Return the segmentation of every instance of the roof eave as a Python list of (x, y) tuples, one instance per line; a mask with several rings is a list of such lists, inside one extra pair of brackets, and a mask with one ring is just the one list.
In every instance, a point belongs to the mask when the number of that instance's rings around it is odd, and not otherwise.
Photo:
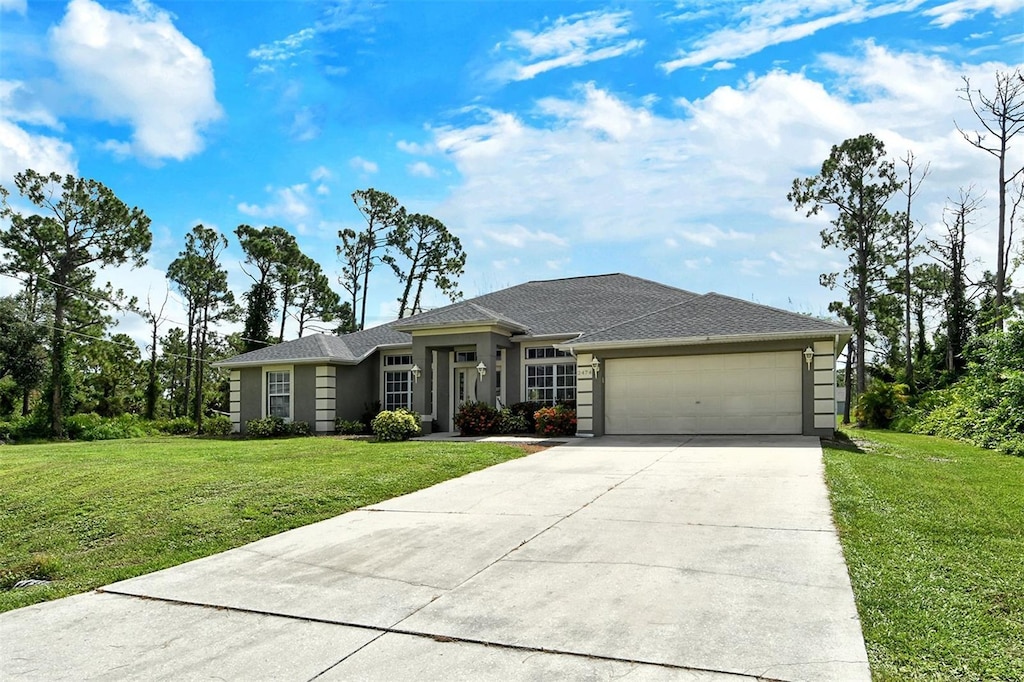
[(487, 326), (492, 326), (499, 327), (506, 330), (511, 333), (528, 331), (519, 325), (512, 325), (508, 321), (493, 319), (479, 319), (481, 320), (457, 321), (442, 323), (432, 323), (401, 325), (393, 325), (392, 329), (410, 334), (415, 331), (435, 330), (439, 330), (464, 327)]
[(690, 337), (674, 337), (651, 339), (587, 342), (558, 344), (568, 346), (578, 351), (626, 348), (643, 348), (708, 344), (790, 340), (797, 339), (831, 338), (847, 336), (853, 330), (841, 329), (820, 329), (822, 330), (750, 334), (721, 335)]
[(314, 363), (352, 365), (358, 364), (362, 358), (355, 360), (345, 359), (334, 357), (304, 357), (302, 358), (277, 358), (261, 360), (256, 360), (234, 361), (229, 360), (212, 362), (212, 366), (216, 368), (236, 368), (257, 367), (273, 365), (292, 364), (310, 364)]

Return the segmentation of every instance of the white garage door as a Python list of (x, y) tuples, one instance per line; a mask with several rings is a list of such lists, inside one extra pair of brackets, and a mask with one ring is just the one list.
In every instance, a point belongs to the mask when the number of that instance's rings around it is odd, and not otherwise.
[(799, 434), (802, 430), (801, 397), (801, 354), (797, 351), (618, 359), (608, 359), (605, 364), (605, 429), (607, 434)]

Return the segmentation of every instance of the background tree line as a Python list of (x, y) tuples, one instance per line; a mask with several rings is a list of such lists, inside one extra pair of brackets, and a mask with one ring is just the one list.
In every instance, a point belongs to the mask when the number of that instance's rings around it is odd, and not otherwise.
[[(1006, 328), (1016, 335), (1024, 297), (1011, 283), (1015, 268), (1024, 260), (1024, 253), (1015, 238), (1024, 199), (1024, 166), (1013, 166), (1010, 154), (1024, 126), (1024, 74), (1019, 70), (997, 73), (992, 90), (975, 89), (966, 77), (959, 92), (975, 117), (971, 127), (954, 122), (965, 142), (992, 157), (997, 196), (985, 197), (973, 187), (949, 187), (941, 228), (929, 235), (914, 217), (919, 210), (914, 201), (922, 182), (928, 182), (929, 167), (910, 150), (897, 160), (888, 156), (883, 142), (869, 132), (834, 146), (817, 175), (794, 179), (788, 198), (796, 208), (811, 216), (823, 212), (831, 216), (830, 226), (820, 233), (823, 248), (837, 247), (849, 257), (846, 270), (821, 274), (821, 285), (843, 293), (829, 308), (855, 329), (846, 353), (844, 422), (848, 424), (854, 399), (878, 390), (889, 397), (879, 401), (890, 422), (907, 398), (915, 405), (927, 393), (954, 385), (972, 371), (972, 362), (1013, 355), (980, 350), (1007, 343)], [(983, 205), (996, 203), (995, 263), (969, 262), (967, 247)], [(1024, 393), (1008, 397), (1024, 415)], [(1016, 357), (1016, 370), (1024, 369), (1024, 354)], [(881, 383), (873, 389), (868, 385), (869, 374)]]
[[(343, 261), (340, 281), (353, 300), (343, 302), (319, 264), (301, 251), (293, 235), (281, 227), (240, 225), (233, 231), (244, 254), (242, 269), (253, 282), (237, 301), (222, 260), (229, 238), (216, 230), (198, 224), (185, 236), (183, 248), (167, 268), (168, 290), (161, 301), (141, 301), (96, 280), (101, 268), (125, 264), (144, 266), (152, 241), (149, 218), (138, 207), (129, 207), (99, 181), (55, 174), (45, 175), (30, 169), (15, 175), (15, 189), (35, 210), (19, 213), (9, 204), (10, 191), (0, 186), (0, 218), (9, 224), (0, 231), (0, 246), (9, 256), (0, 267), (0, 275), (19, 281), (18, 293), (0, 299), (0, 421), (21, 416), (40, 436), (65, 437), (67, 416), (92, 412), (108, 418), (131, 413), (150, 419), (184, 418), (199, 431), (207, 413), (227, 411), (226, 373), (211, 367), (214, 361), (284, 341), (290, 321), (298, 337), (312, 330), (342, 333), (362, 328), (365, 323), (370, 271), (381, 262), (390, 268), (401, 283), (400, 317), (422, 309), (424, 288), (431, 284), (452, 300), (461, 296), (457, 283), (467, 259), (458, 240), (441, 222), (429, 216), (407, 213), (391, 195), (372, 189), (355, 191), (352, 198), (368, 223), (365, 231), (342, 230), (338, 252)], [(145, 355), (131, 337), (114, 331), (113, 311), (138, 313), (150, 329)], [(165, 312), (171, 289), (179, 296), (185, 312), (183, 320), (170, 320)], [(225, 325), (244, 322), (241, 333), (225, 333)]]

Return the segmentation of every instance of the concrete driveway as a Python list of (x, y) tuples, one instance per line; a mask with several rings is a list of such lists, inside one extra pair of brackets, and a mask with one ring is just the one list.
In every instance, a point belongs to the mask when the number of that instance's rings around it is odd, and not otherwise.
[(401, 497), (180, 566), (108, 586), (97, 591), (0, 615), (0, 679), (85, 679), (492, 680), (613, 679), (624, 675), (647, 680), (870, 680), (867, 659), (848, 576), (831, 519), (818, 439), (799, 437), (677, 437), (582, 439)]

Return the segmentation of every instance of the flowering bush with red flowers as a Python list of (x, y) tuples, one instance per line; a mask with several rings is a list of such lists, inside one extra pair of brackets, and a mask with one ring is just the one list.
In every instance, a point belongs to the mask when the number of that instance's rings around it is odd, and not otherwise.
[(543, 436), (567, 436), (576, 434), (577, 424), (576, 411), (570, 407), (561, 404), (553, 407), (545, 407), (536, 411), (534, 415), (536, 423), (536, 433)]
[(500, 421), (500, 414), (496, 408), (484, 402), (467, 402), (460, 406), (455, 417), (455, 425), (459, 430), (461, 436), (485, 435), (497, 433)]

